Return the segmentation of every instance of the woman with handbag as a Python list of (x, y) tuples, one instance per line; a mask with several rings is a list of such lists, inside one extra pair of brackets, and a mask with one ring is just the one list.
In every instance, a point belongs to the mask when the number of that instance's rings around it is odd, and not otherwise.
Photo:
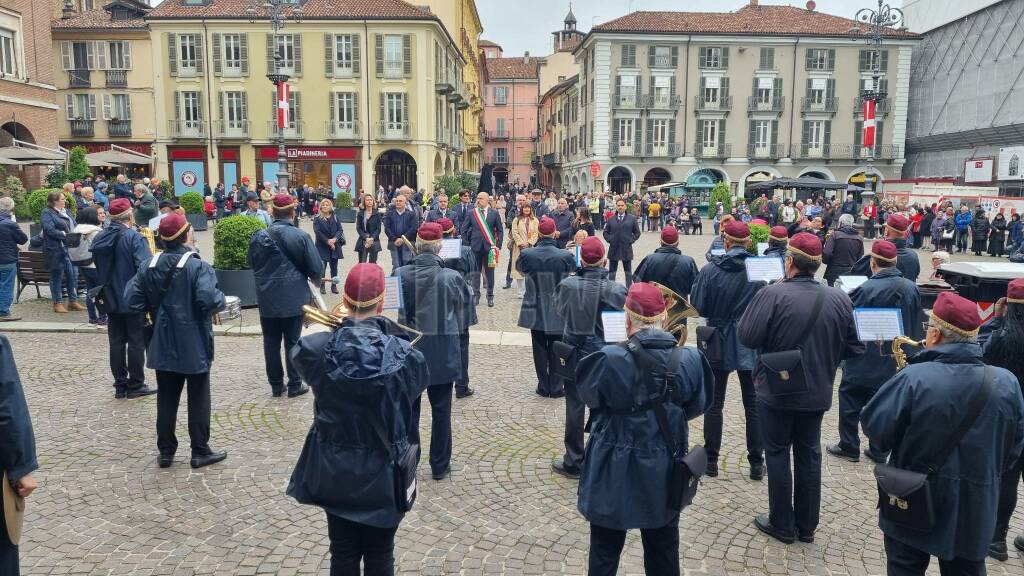
[(381, 215), (377, 209), (377, 202), (372, 194), (364, 194), (362, 203), (362, 207), (358, 213), (356, 223), (358, 239), (356, 247), (360, 263), (368, 262), (377, 263), (378, 254), (381, 250), (380, 236), (382, 225)]
[(525, 296), (525, 279), (518, 269), (516, 264), (523, 249), (533, 246), (539, 239), (538, 220), (533, 213), (533, 207), (529, 202), (525, 202), (519, 211), (511, 226), (510, 242), (512, 253), (511, 260), (512, 276), (516, 283), (517, 297), (521, 299)]
[[(336, 216), (332, 199), (326, 198), (320, 201), (318, 214), (313, 223), (316, 247), (321, 259), (324, 263), (325, 271), (329, 266), (330, 272), (330, 280), (338, 277), (338, 261), (343, 258), (342, 248), (346, 242), (342, 225)], [(329, 279), (325, 278), (321, 281), (320, 294), (326, 293), (325, 284)], [(332, 282), (331, 290), (333, 294), (338, 294), (337, 284)]]
[[(65, 313), (72, 311), (83, 311), (87, 308), (80, 303), (77, 291), (77, 274), (69, 258), (66, 244), (75, 225), (70, 213), (65, 206), (66, 198), (61, 190), (48, 192), (47, 206), (41, 214), (44, 260), (46, 268), (51, 276), (49, 284), (54, 313)], [(63, 305), (63, 290), (67, 291), (68, 306)], [(71, 237), (73, 243), (81, 237)]]

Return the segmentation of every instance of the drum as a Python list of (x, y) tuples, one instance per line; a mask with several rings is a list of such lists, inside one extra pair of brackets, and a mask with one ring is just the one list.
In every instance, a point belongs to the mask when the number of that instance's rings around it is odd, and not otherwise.
[(232, 320), (236, 320), (240, 318), (241, 314), (241, 303), (239, 297), (228, 295), (225, 298), (226, 304), (225, 309), (218, 314), (218, 318), (221, 324), (222, 323)]

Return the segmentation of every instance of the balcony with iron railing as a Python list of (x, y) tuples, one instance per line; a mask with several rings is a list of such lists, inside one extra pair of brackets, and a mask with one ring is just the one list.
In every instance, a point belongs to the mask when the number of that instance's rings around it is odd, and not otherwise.
[(801, 97), (801, 112), (805, 114), (808, 113), (827, 113), (834, 114), (838, 108), (838, 98), (825, 98)]
[(695, 111), (700, 112), (708, 111), (707, 112), (727, 111), (731, 110), (732, 100), (732, 96), (718, 97), (713, 99), (709, 99), (703, 96), (694, 96), (695, 107)]
[(805, 159), (826, 159), (833, 158), (835, 153), (842, 153), (842, 147), (837, 145), (828, 144), (819, 142), (820, 143), (802, 143), (793, 145), (793, 157)]
[(170, 120), (168, 123), (168, 130), (172, 138), (186, 139), (193, 138), (201, 138), (206, 136), (206, 122), (199, 120)]
[(785, 98), (781, 97), (764, 100), (756, 96), (748, 97), (748, 112), (773, 112), (780, 113), (784, 111), (785, 105)]
[(878, 160), (891, 160), (900, 158), (901, 147), (897, 145), (876, 145), (873, 150), (856, 144), (831, 144), (829, 151), (829, 157), (839, 159), (850, 159), (861, 160), (871, 158)]
[(672, 67), (672, 59), (670, 54), (661, 54), (659, 55), (655, 55), (653, 59), (653, 66), (657, 68), (668, 68)]
[(502, 165), (506, 165), (509, 163), (509, 159), (507, 155), (492, 154), (490, 157), (490, 163), (495, 164)]
[(131, 123), (130, 119), (111, 119), (107, 121), (107, 128), (108, 136), (113, 137), (130, 137), (132, 132), (131, 129)]
[(642, 146), (632, 144), (634, 143), (623, 144), (619, 142), (612, 142), (609, 146), (609, 152), (612, 157), (635, 157), (640, 156), (639, 152), (641, 151)]
[(485, 133), (485, 139), (489, 141), (502, 141), (510, 139), (510, 132), (507, 130), (486, 130)]
[[(891, 108), (891, 102), (890, 98), (884, 98), (876, 102), (875, 111), (876, 117), (888, 115)], [(853, 116), (859, 116), (863, 114), (863, 106), (865, 98), (863, 96), (859, 96), (854, 99)]]
[(81, 137), (94, 137), (94, 120), (79, 119), (75, 119), (70, 121), (72, 136)]
[(127, 88), (127, 70), (105, 70), (105, 77), (106, 87), (111, 88)]
[(699, 141), (694, 143), (694, 157), (701, 159), (721, 159), (728, 158), (731, 154), (731, 144), (725, 143), (721, 143), (709, 145), (703, 142)]
[(87, 88), (91, 86), (91, 71), (87, 69), (74, 69), (68, 70), (69, 78), (69, 88)]
[(267, 127), (269, 138), (278, 138), (281, 134), (286, 139), (300, 139), (303, 137), (304, 129), (304, 122), (300, 121), (294, 121), (288, 126), (282, 129), (278, 127), (278, 123), (275, 119), (267, 122)]
[(325, 123), (325, 135), (328, 140), (360, 140), (360, 123), (355, 121), (343, 121), (327, 120)]
[(455, 108), (458, 110), (466, 110), (472, 106), (472, 97), (470, 93), (465, 91), (460, 91), (461, 98), (455, 102)]
[(438, 147), (446, 149), (450, 146), (450, 137), (449, 132), (441, 128), (439, 128), (436, 133), (435, 138), (435, 143)]
[(440, 67), (435, 70), (435, 91), (439, 94), (448, 94), (456, 90), (454, 76), (456, 76), (444, 67)]
[(560, 163), (555, 153), (547, 153), (549, 154), (544, 154), (542, 160), (543, 166), (550, 168), (556, 166)]
[(680, 147), (678, 143), (664, 143), (660, 144), (650, 143), (646, 143), (643, 148), (643, 156), (649, 158), (675, 158), (681, 155)]
[(751, 159), (769, 159), (773, 160), (781, 158), (785, 156), (788, 150), (787, 145), (778, 143), (762, 144), (753, 143), (748, 145), (747, 150), (747, 157)]
[(251, 122), (247, 120), (220, 120), (216, 122), (215, 128), (217, 135), (223, 139), (248, 139), (251, 135)]
[(412, 140), (412, 122), (377, 121), (377, 132), (379, 140)]
[(663, 110), (674, 110), (679, 109), (682, 104), (682, 97), (677, 95), (665, 94), (646, 94), (641, 99), (641, 107), (646, 109)]
[(463, 135), (457, 133), (453, 133), (449, 135), (449, 139), (450, 145), (453, 151), (458, 152), (465, 150)]
[(614, 108), (639, 108), (641, 99), (639, 94), (633, 92), (629, 93), (619, 93), (613, 97), (613, 102)]

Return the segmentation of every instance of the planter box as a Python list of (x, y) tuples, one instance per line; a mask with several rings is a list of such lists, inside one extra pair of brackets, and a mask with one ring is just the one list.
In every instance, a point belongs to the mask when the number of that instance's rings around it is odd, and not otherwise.
[(188, 222), (192, 225), (193, 230), (198, 231), (207, 231), (207, 216), (204, 214), (186, 214), (186, 218)]
[(238, 297), (242, 307), (253, 307), (257, 305), (257, 300), (255, 278), (252, 270), (225, 270), (215, 269), (215, 273), (218, 281), (218, 287), (224, 294)]
[(337, 213), (339, 221), (343, 223), (352, 223), (356, 222), (357, 210), (353, 209), (337, 209)]

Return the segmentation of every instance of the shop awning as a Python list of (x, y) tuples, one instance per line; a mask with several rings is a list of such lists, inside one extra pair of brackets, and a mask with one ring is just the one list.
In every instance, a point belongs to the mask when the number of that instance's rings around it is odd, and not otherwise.
[(666, 183), (647, 187), (647, 190), (655, 192), (662, 190), (670, 189), (674, 187), (678, 187), (685, 186), (685, 183), (677, 182)]
[(832, 181), (809, 177), (803, 177), (801, 178), (780, 178), (748, 185), (747, 189), (751, 191), (765, 191), (777, 189), (792, 189), (790, 188), (803, 189), (821, 190), (828, 189), (845, 189), (848, 184)]
[(53, 151), (37, 148), (18, 146), (8, 146), (0, 148), (0, 157), (12, 160), (16, 160), (25, 165), (44, 164), (59, 164), (65, 162), (65, 156), (61, 153)]
[(0, 157), (0, 165), (15, 166), (20, 165), (24, 165), (27, 163), (22, 161), (3, 157)]
[(112, 149), (103, 151), (91, 153), (86, 155), (86, 160), (90, 166), (117, 166), (129, 164), (142, 164), (146, 165), (151, 164), (153, 160), (151, 157), (136, 153), (123, 150), (114, 150)]

